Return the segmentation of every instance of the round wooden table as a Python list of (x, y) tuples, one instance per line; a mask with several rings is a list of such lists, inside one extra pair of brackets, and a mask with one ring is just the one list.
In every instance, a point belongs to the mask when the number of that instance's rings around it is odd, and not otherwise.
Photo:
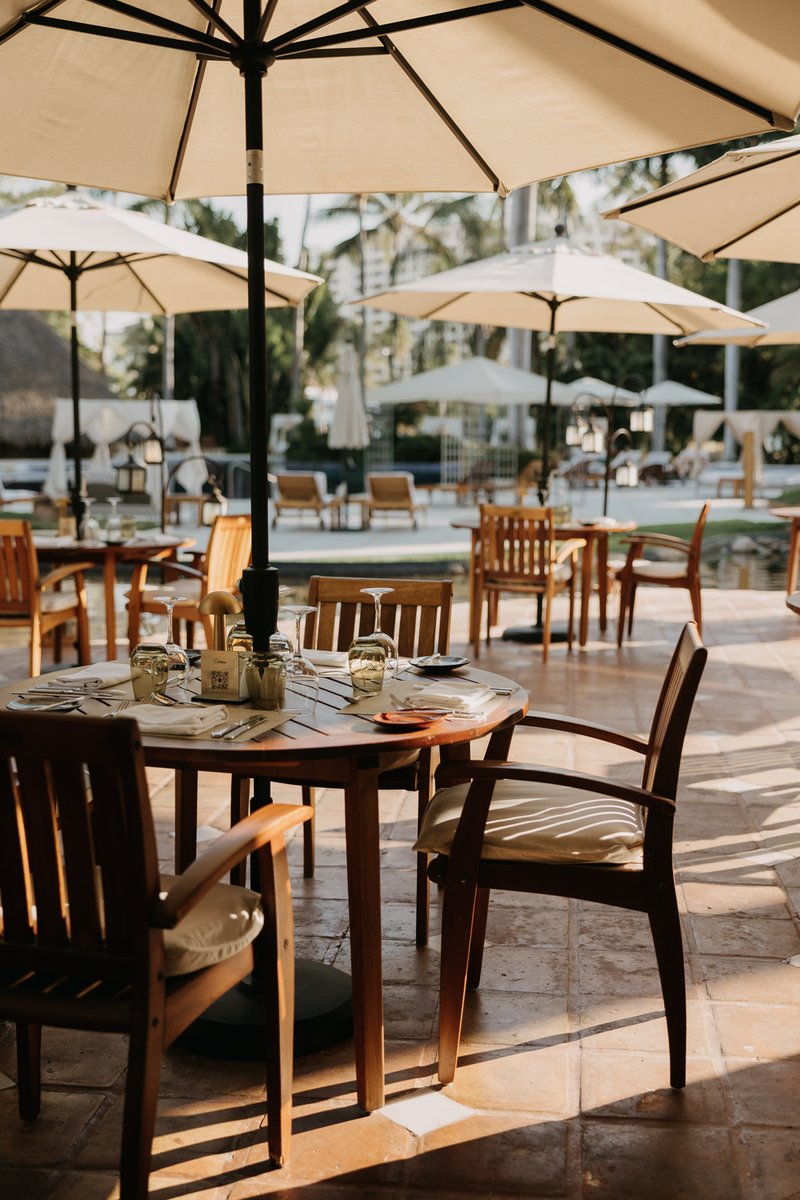
[(795, 592), (788, 595), (786, 599), (786, 606), (794, 612), (800, 614), (800, 592)]
[(81, 562), (90, 562), (103, 570), (106, 631), (106, 655), (109, 662), (117, 658), (116, 639), (116, 620), (115, 589), (118, 563), (157, 556), (166, 562), (176, 557), (177, 550), (194, 546), (194, 539), (180, 536), (170, 537), (159, 535), (151, 538), (144, 535), (132, 541), (115, 543), (69, 540), (44, 534), (34, 534), (34, 544), (39, 558), (58, 563)]
[[(352, 699), (351, 686), (345, 678), (321, 678), (319, 702), (313, 715), (291, 720), (253, 741), (225, 741), (208, 738), (142, 737), (147, 765), (176, 769), (176, 865), (180, 872), (195, 858), (197, 822), (197, 772), (220, 772), (245, 778), (264, 777), (272, 781), (328, 784), (343, 789), (349, 908), (354, 1037), (358, 1105), (368, 1113), (384, 1104), (384, 1074), (378, 774), (400, 764), (412, 750), (440, 746), (443, 760), (468, 759), (470, 742), (491, 733), (490, 757), (506, 758), (512, 729), (528, 709), (528, 696), (514, 681), (469, 667), (447, 677), (448, 684), (457, 680), (513, 690), (487, 706), (486, 712), (467, 719), (446, 718), (424, 731), (389, 731), (374, 724), (369, 716), (341, 711)], [(0, 707), (32, 682), (28, 679), (0, 690)], [(83, 703), (88, 715), (100, 715), (109, 708), (89, 699)], [(400, 678), (421, 682), (434, 679), (408, 670)], [(234, 712), (245, 718), (249, 707), (240, 705)], [(76, 733), (79, 737), (80, 715), (75, 713)]]

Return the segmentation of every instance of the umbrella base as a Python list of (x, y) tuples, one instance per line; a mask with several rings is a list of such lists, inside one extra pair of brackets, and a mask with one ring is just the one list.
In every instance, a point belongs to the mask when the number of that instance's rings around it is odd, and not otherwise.
[[(543, 626), (533, 625), (535, 626), (518, 626), (509, 628), (502, 633), (501, 640), (530, 644), (541, 644), (543, 637)], [(550, 638), (551, 643), (567, 642), (568, 638), (568, 630), (551, 629)]]
[[(208, 1057), (250, 1061), (264, 1060), (266, 1051), (263, 988), (259, 981), (249, 976), (209, 1007), (177, 1040), (177, 1044)], [(308, 960), (297, 960), (295, 966), (294, 1055), (299, 1056), (317, 1052), (346, 1040), (353, 1035), (352, 992), (350, 977), (336, 968)]]

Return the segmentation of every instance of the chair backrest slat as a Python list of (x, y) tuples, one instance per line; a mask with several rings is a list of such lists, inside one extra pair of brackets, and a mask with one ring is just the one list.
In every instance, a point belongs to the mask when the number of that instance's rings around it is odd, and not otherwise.
[(54, 789), (58, 804), (69, 911), (70, 941), (82, 950), (99, 950), (102, 944), (102, 926), (100, 902), (95, 868), (96, 862), (91, 815), (91, 801), (87, 791), (87, 775), (80, 763), (55, 763), (51, 766)]
[(490, 578), (535, 585), (539, 581), (544, 583), (555, 552), (554, 525), (552, 509), (543, 507), (480, 505), (480, 560), (483, 573)]
[(6, 939), (28, 944), (33, 938), (32, 906), (33, 900), (30, 888), (30, 871), (15, 772), (11, 759), (0, 760), (0, 901), (2, 905), (3, 934)]
[(642, 787), (671, 799), (675, 799), (684, 739), (696, 692), (707, 658), (707, 650), (701, 642), (695, 622), (688, 622), (684, 627), (668, 668), (652, 720), (648, 747), (643, 768)]
[(699, 558), (704, 530), (711, 504), (708, 500), (704, 505), (699, 516), (694, 529), (691, 540), (691, 554), (695, 560)]
[(22, 758), (17, 761), (17, 769), (36, 912), (36, 922), (39, 942), (52, 946), (61, 946), (67, 943), (66, 894), (58, 842), (59, 825), (56, 801), (47, 764), (42, 758)]
[(308, 618), (305, 628), (304, 645), (309, 648), (347, 650), (355, 636), (372, 632), (374, 628), (374, 603), (372, 597), (362, 593), (364, 587), (388, 587), (393, 591), (384, 597), (381, 609), (381, 625), (383, 630), (395, 638), (400, 654), (405, 657), (436, 652), (444, 653), (448, 651), (452, 602), (452, 585), (451, 581), (362, 579), (313, 576), (309, 582), (308, 604), (317, 608), (317, 613)]
[(31, 612), (33, 592), (38, 573), (35, 548), (32, 539), (30, 522), (11, 519), (3, 521), (0, 527), (0, 612), (25, 614)]
[(250, 561), (251, 551), (251, 518), (247, 516), (226, 516), (216, 516), (210, 535), (205, 563), (207, 577), (206, 592), (235, 589), (244, 570)]

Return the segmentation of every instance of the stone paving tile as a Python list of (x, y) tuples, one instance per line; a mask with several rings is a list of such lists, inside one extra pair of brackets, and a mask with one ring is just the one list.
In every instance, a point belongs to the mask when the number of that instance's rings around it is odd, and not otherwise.
[(581, 1161), (583, 1195), (603, 1200), (691, 1200), (741, 1200), (744, 1195), (732, 1153), (733, 1137), (727, 1128), (669, 1122), (583, 1119)]

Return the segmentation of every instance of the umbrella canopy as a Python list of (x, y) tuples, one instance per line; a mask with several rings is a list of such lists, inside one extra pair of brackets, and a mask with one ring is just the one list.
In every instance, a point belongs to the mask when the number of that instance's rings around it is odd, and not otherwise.
[(795, 291), (751, 310), (748, 315), (764, 324), (766, 328), (747, 331), (738, 329), (708, 331), (677, 340), (675, 345), (712, 345), (735, 344), (743, 346), (755, 346), (800, 343), (800, 291)]
[(675, 407), (692, 407), (718, 405), (723, 402), (720, 397), (672, 380), (663, 380), (647, 389), (642, 395), (641, 399), (647, 406), (668, 408)]
[(246, 618), (257, 650), (266, 650), (278, 605), (278, 574), (269, 566), (266, 359), (263, 298), (263, 201), (265, 176), (271, 193), (402, 191), (497, 191), (578, 169), (774, 128), (792, 130), (800, 105), (800, 11), (781, 0), (763, 0), (756, 17), (750, 1), (674, 0), (668, 7), (631, 0), (595, 0), (588, 20), (585, 0), (563, 0), (559, 6), (528, 0), (338, 0), (174, 0), (168, 7), (153, 0), (124, 4), (110, 0), (0, 0), (0, 160), (6, 173), (84, 183), (170, 198), (248, 193), (250, 417), (253, 564), (242, 579)]
[[(372, 405), (387, 405), (427, 401), (435, 403), (457, 402), (480, 405), (515, 406), (541, 404), (546, 398), (547, 379), (541, 375), (500, 364), (493, 360), (477, 356), (442, 367), (420, 373), (367, 392), (367, 404)], [(553, 403), (570, 404), (572, 397), (566, 385), (554, 382), (551, 399)]]
[(652, 232), (707, 261), (719, 257), (800, 263), (800, 137), (792, 137), (730, 152), (692, 174), (603, 214), (609, 218), (618, 218)]
[(564, 331), (656, 333), (692, 332), (696, 329), (753, 325), (747, 317), (703, 296), (626, 265), (613, 258), (571, 245), (562, 232), (550, 241), (519, 247), (494, 257), (403, 284), (355, 303), (413, 318), (458, 321), (546, 331), (550, 336), (547, 354), (548, 387), (545, 402), (540, 495), (545, 496), (549, 471), (548, 415), (552, 399), (555, 335)]
[(625, 407), (637, 406), (643, 402), (640, 394), (593, 377), (582, 377), (566, 385), (571, 393), (571, 402), (575, 400), (582, 394), (591, 396), (604, 403), (613, 403), (618, 406)]
[(352, 344), (347, 343), (340, 348), (338, 371), (338, 394), (333, 419), (328, 436), (328, 445), (333, 449), (362, 449), (370, 443), (370, 432), (362, 399), (357, 358)]
[[(0, 308), (19, 310), (69, 310), (73, 318), (78, 311), (126, 311), (162, 314), (241, 308), (248, 306), (248, 260), (245, 252), (121, 208), (102, 204), (71, 190), (61, 197), (35, 200), (0, 217)], [(298, 304), (322, 280), (277, 263), (265, 262), (265, 305)], [(77, 323), (71, 320), (74, 484), (73, 511), (81, 519), (80, 396)]]

